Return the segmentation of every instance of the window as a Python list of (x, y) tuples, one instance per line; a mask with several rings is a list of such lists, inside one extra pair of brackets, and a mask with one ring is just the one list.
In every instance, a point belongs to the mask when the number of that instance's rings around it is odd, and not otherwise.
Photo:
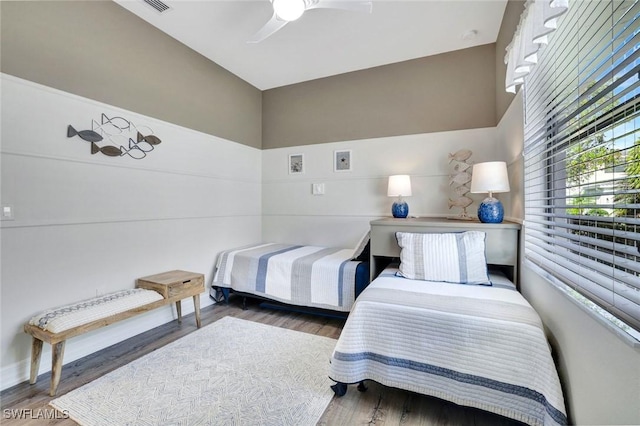
[(547, 46), (539, 52), (539, 61), (525, 81), (525, 257), (545, 271), (559, 285), (568, 287), (570, 292), (608, 312), (618, 326), (637, 336), (640, 329), (640, 1), (573, 1)]

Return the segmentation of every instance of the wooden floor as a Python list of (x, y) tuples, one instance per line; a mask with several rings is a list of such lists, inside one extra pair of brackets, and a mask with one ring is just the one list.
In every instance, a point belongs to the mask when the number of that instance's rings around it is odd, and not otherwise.
[[(391, 388), (368, 382), (368, 392), (359, 392), (351, 385), (346, 395), (341, 398), (334, 397), (319, 421), (319, 425), (495, 425), (509, 426), (521, 424), (502, 417), (474, 409), (462, 407), (433, 398)], [(194, 318), (192, 314), (185, 317), (181, 325), (174, 321), (134, 337), (64, 366), (58, 392), (60, 396), (196, 330)], [(240, 297), (232, 297), (230, 305), (215, 305), (204, 308), (201, 313), (202, 325), (205, 326), (225, 316), (230, 316), (338, 339), (344, 320), (299, 313), (294, 313), (260, 308), (256, 302), (248, 301), (246, 310), (242, 309)], [(35, 386), (24, 382), (0, 393), (0, 403), (3, 415), (0, 419), (1, 425), (77, 425), (74, 421), (67, 419), (11, 419), (11, 413), (23, 412), (40, 413), (49, 409), (48, 404), (52, 398), (48, 394), (50, 376), (48, 372), (40, 376)]]

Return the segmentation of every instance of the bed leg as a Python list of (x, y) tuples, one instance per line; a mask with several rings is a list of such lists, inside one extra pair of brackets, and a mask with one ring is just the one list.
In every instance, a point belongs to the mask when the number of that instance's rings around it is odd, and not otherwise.
[(329, 387), (331, 387), (337, 397), (341, 397), (345, 395), (347, 392), (347, 386), (345, 383), (337, 382), (337, 383)]
[(360, 392), (365, 392), (369, 389), (368, 388), (365, 384), (364, 381), (362, 381), (358, 384), (357, 389)]
[(242, 309), (245, 310), (247, 310), (247, 298), (245, 297), (243, 297), (242, 305)]

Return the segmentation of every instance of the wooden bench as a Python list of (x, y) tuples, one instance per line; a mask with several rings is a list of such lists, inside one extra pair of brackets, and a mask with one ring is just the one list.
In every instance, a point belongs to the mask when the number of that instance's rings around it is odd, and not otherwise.
[[(30, 372), (30, 383), (35, 385), (38, 375), (41, 355), (44, 341), (52, 346), (52, 368), (50, 390), (50, 395), (55, 396), (61, 375), (65, 345), (67, 339), (107, 326), (114, 323), (171, 303), (176, 303), (179, 323), (181, 319), (181, 300), (189, 296), (193, 296), (197, 326), (200, 327), (199, 294), (204, 291), (204, 275), (182, 271), (170, 271), (156, 276), (146, 277), (138, 280), (136, 289), (125, 290), (108, 294), (43, 312), (33, 317), (24, 327), (24, 331), (32, 336), (32, 348)], [(166, 282), (167, 277), (180, 279), (175, 286)]]

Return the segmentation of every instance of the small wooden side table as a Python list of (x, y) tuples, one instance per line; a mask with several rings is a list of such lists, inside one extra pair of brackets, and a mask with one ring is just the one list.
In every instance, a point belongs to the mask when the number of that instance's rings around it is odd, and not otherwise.
[(166, 300), (167, 305), (175, 301), (178, 318), (178, 322), (181, 323), (182, 317), (181, 300), (190, 296), (193, 297), (196, 322), (197, 327), (201, 328), (200, 309), (200, 293), (204, 292), (204, 278), (203, 274), (179, 270), (175, 270), (140, 278), (136, 280), (136, 287), (139, 288), (154, 290), (161, 294)]

